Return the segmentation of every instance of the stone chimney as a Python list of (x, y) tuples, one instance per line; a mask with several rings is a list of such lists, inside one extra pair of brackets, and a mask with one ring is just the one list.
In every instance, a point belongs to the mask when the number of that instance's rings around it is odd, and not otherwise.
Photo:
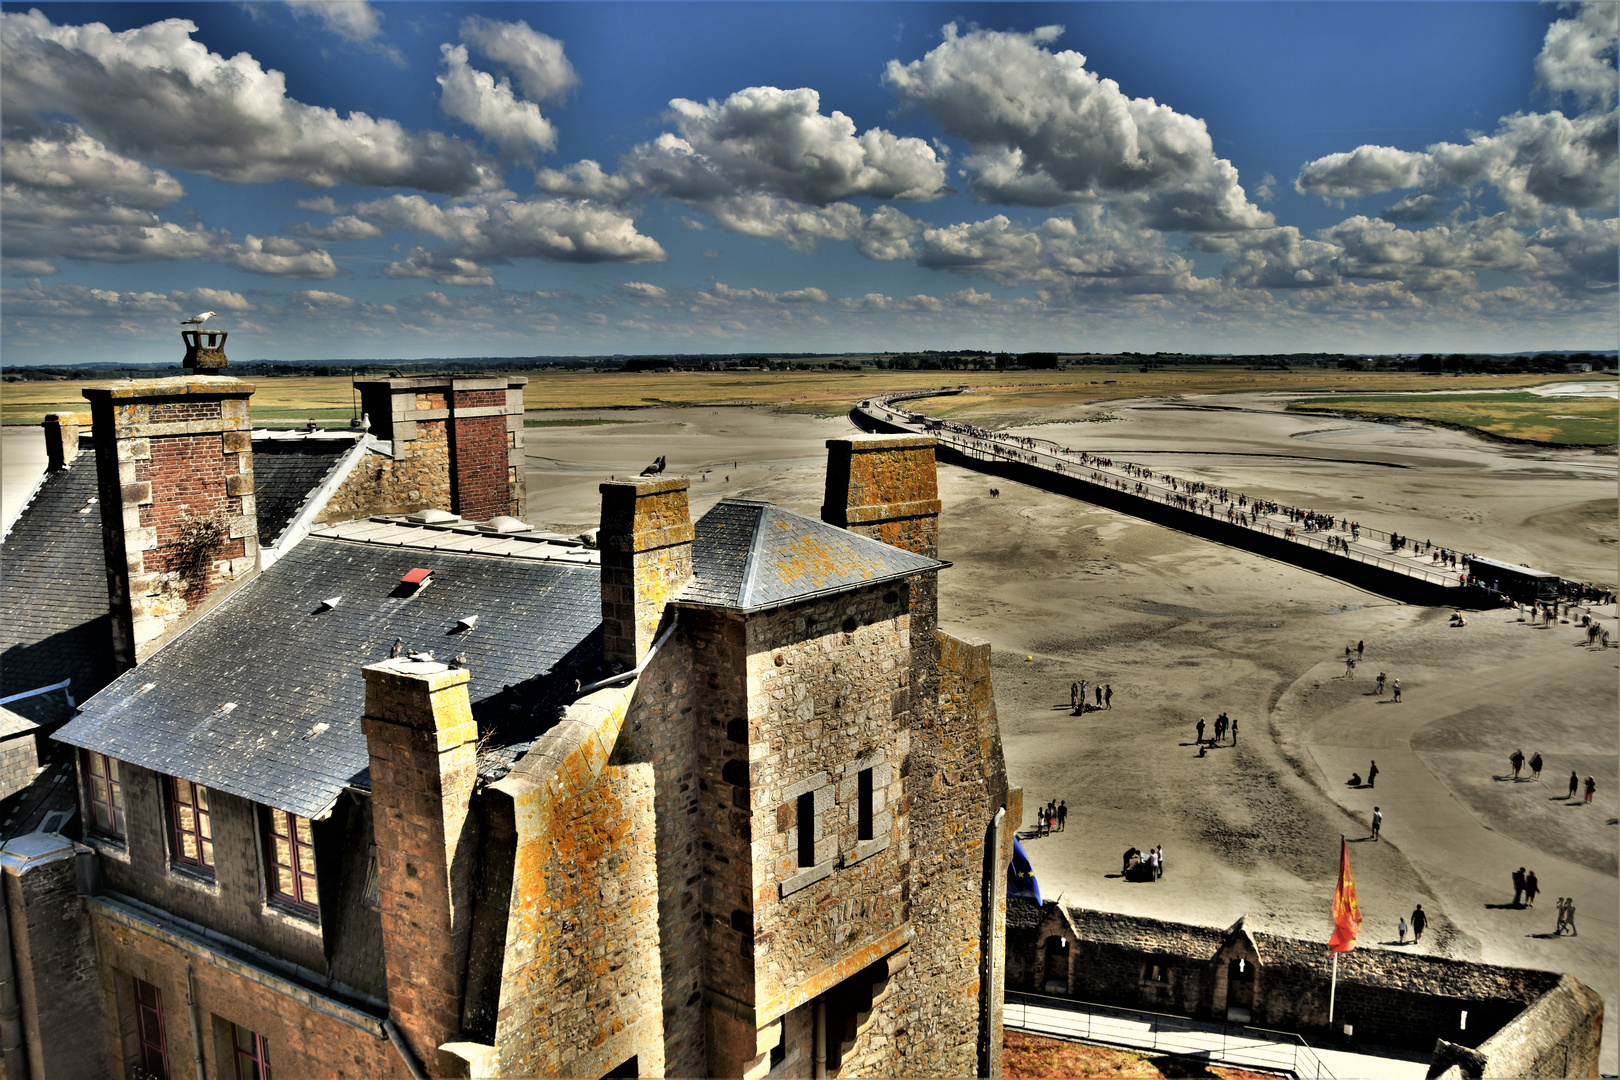
[(47, 469), (52, 472), (59, 471), (71, 464), (79, 452), (80, 425), (78, 415), (74, 413), (53, 413), (46, 416), (42, 425), (44, 430), (47, 456)]
[(526, 508), (523, 448), (523, 388), (526, 377), (477, 377), (441, 375), (358, 380), (362, 411), (371, 419), (370, 435), (391, 442), (393, 465), (380, 493), (382, 510), (405, 511), (433, 508), (450, 510), (476, 522), (503, 515), (521, 518)]
[(436, 1068), (439, 1047), (460, 1033), (463, 981), (472, 918), (471, 864), (476, 853), (468, 812), (476, 778), (477, 727), (470, 710), (467, 669), (452, 670), (440, 663), (392, 659), (365, 667), (366, 703), (362, 724), (369, 751), (379, 896), (390, 1016), (419, 1061)]
[(936, 439), (931, 436), (889, 435), (827, 440), (828, 459), (821, 519), (832, 524), (920, 555), (937, 558), (939, 516), (942, 504), (939, 498), (935, 455)]
[(252, 571), (258, 553), (249, 403), (254, 385), (229, 376), (184, 376), (175, 378), (123, 381), (82, 390), (91, 403), (115, 662), (124, 670), (149, 655), (222, 587)]
[(601, 483), (602, 511), (598, 540), (601, 562), (604, 660), (623, 669), (639, 666), (654, 640), (667, 602), (691, 580), (693, 530), (688, 501), (689, 480), (684, 477)]

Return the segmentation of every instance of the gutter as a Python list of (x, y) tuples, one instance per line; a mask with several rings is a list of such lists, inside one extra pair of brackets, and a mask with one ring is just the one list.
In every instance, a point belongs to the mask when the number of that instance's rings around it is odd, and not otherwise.
[(577, 694), (581, 696), (596, 690), (638, 677), (645, 669), (673, 633), (678, 623), (678, 610), (672, 618), (669, 626), (651, 647), (642, 662), (633, 669), (581, 687)]
[(4, 705), (14, 701), (45, 694), (60, 689), (66, 691), (67, 704), (71, 707), (77, 708), (77, 704), (68, 688), (72, 680), (68, 679), (57, 683), (27, 691), (12, 694), (0, 699), (0, 705)]

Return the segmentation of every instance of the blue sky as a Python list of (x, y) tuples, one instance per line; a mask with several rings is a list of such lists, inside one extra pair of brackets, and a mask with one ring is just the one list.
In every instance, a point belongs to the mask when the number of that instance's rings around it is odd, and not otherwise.
[(898, 4), (894, 3), (299, 3), (3, 5), (2, 361), (173, 360), (179, 319), (215, 309), (239, 360), (669, 352), (836, 351), (959, 348), (1218, 352), (1613, 348), (1617, 339), (1616, 5), (1353, 3)]

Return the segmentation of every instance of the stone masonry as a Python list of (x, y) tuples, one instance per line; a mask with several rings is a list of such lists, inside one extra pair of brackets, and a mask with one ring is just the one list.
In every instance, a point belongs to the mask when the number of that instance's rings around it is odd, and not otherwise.
[(124, 669), (145, 658), (223, 585), (248, 574), (256, 564), (257, 544), (249, 406), (253, 385), (227, 376), (188, 376), (170, 379), (125, 381), (83, 390), (92, 404), (115, 661)]
[(420, 1062), (436, 1062), (439, 1046), (461, 1030), (462, 980), (471, 928), (471, 875), (477, 840), (468, 834), (470, 801), (476, 777), (475, 748), (478, 737), (467, 694), (468, 672), (432, 662), (389, 660), (366, 667), (366, 711), (362, 724), (370, 753), (374, 828), (390, 1014)]
[(656, 636), (668, 600), (692, 578), (691, 543), (694, 535), (688, 507), (688, 479), (675, 478), (604, 483), (599, 486), (603, 497), (599, 545), (602, 563), (604, 659), (625, 669), (638, 666)]

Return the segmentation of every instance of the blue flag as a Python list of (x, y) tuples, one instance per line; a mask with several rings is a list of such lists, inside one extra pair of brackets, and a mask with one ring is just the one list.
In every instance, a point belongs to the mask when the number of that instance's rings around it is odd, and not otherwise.
[(1008, 868), (1008, 899), (1018, 898), (1031, 899), (1038, 905), (1043, 903), (1038, 883), (1031, 864), (1016, 836), (1014, 842), (1013, 856)]

